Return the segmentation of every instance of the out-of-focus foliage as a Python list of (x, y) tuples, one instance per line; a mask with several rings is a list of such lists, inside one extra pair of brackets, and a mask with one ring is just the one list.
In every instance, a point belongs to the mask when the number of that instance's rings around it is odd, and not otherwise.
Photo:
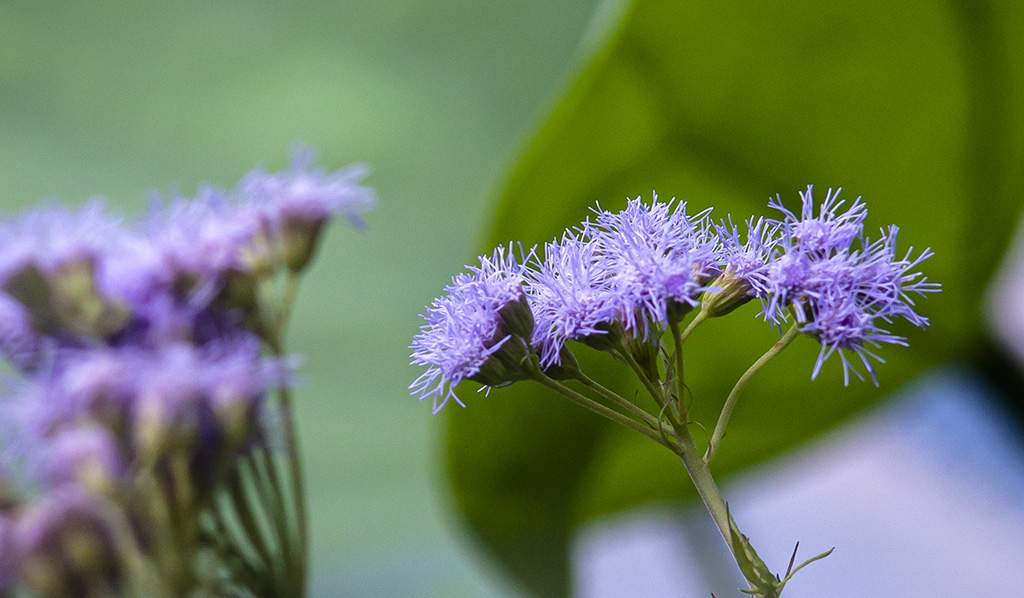
[(303, 140), (317, 150), (328, 169), (363, 160), (373, 169), (367, 181), (379, 191), (381, 210), (369, 216), (365, 234), (339, 228), (329, 232), (298, 298), (287, 347), (306, 357), (295, 400), (309, 486), (313, 543), (311, 596), (465, 597), (506, 596), (447, 522), (430, 434), (439, 423), (405, 388), (418, 373), (409, 363), (408, 345), (423, 306), (472, 251), (484, 204), (507, 155), (574, 54), (595, 0), (347, 0), (340, 2), (234, 0), (133, 3), (111, 0), (74, 3), (15, 0), (0, 4), (0, 207), (8, 215), (48, 198), (76, 206), (94, 194), (105, 196), (114, 209), (135, 216), (145, 211), (151, 191), (192, 193), (203, 180), (219, 187), (230, 185), (257, 163), (273, 171), (285, 167), (289, 145)]
[[(878, 389), (868, 382), (843, 387), (837, 360), (830, 363), (816, 382), (809, 380), (817, 344), (804, 337), (756, 378), (741, 401), (713, 469), (720, 476), (755, 464), (818, 434), (867, 406), (926, 366), (969, 353), (980, 336), (978, 301), (1020, 212), (1024, 135), (1024, 5), (1009, 0), (893, 3), (879, 0), (832, 4), (804, 0), (759, 4), (702, 0), (637, 0), (625, 7), (592, 58), (524, 151), (498, 201), (493, 226), (481, 251), (512, 239), (529, 244), (545, 242), (584, 218), (595, 202), (614, 210), (636, 195), (676, 196), (696, 209), (714, 205), (716, 217), (766, 214), (767, 197), (778, 192), (791, 207), (804, 185), (844, 187), (850, 199), (863, 194), (869, 209), (868, 229), (898, 223), (902, 247), (931, 245), (936, 254), (922, 269), (945, 288), (920, 306), (933, 325), (924, 331), (894, 328), (910, 337), (911, 349), (883, 349)], [(694, 493), (676, 456), (635, 434), (623, 431), (532, 384), (521, 383), (485, 397), (469, 397), (468, 409), (450, 409), (446, 459), (457, 502), (475, 532), (508, 570), (537, 595), (559, 596), (567, 593), (567, 549), (574, 529), (583, 521), (651, 501), (687, 498)], [(755, 318), (754, 305), (703, 325), (687, 344), (687, 381), (693, 394), (692, 418), (711, 427), (731, 384), (778, 336)], [(630, 395), (636, 390), (599, 356), (584, 363), (609, 384)]]

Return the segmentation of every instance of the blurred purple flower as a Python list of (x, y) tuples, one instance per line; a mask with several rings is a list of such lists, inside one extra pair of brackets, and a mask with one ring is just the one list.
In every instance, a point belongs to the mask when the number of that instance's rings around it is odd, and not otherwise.
[(15, 527), (15, 541), (21, 576), (28, 589), (43, 590), (45, 595), (68, 595), (87, 580), (96, 585), (103, 583), (115, 585), (121, 572), (113, 533), (98, 501), (104, 500), (86, 494), (79, 487), (67, 485), (54, 490), (33, 503), (17, 517)]
[(301, 145), (293, 148), (290, 169), (278, 173), (270, 174), (261, 169), (255, 169), (243, 178), (238, 188), (238, 194), (249, 202), (268, 222), (272, 229), (280, 231), (287, 227), (289, 222), (298, 221), (311, 225), (319, 225), (339, 213), (354, 226), (362, 229), (365, 225), (361, 215), (376, 208), (376, 196), (371, 188), (359, 185), (368, 173), (368, 168), (363, 165), (353, 165), (343, 170), (331, 172), (316, 166), (316, 154), (309, 148)]
[(71, 483), (81, 483), (89, 487), (93, 484), (105, 484), (118, 478), (125, 472), (126, 465), (114, 439), (108, 431), (96, 426), (75, 428), (59, 433), (44, 446), (40, 458), (44, 469), (39, 475), (49, 487), (56, 487)]
[(0, 358), (5, 359), (21, 372), (29, 372), (37, 368), (43, 360), (44, 344), (42, 337), (32, 328), (29, 314), (22, 304), (4, 293), (0, 291)]
[(171, 289), (182, 278), (192, 278), (202, 281), (219, 281), (230, 271), (249, 271), (251, 267), (246, 250), (258, 230), (258, 223), (254, 213), (239, 209), (231, 203), (226, 195), (211, 188), (202, 188), (194, 199), (176, 198), (166, 205), (153, 203), (143, 231), (152, 249), (140, 256), (147, 281), (156, 284), (161, 291)]
[(76, 212), (57, 205), (48, 205), (25, 212), (17, 219), (0, 223), (0, 286), (7, 284), (11, 277), (32, 264), (45, 275), (50, 275), (67, 266), (79, 262), (93, 263), (101, 272), (103, 263), (97, 264), (102, 256), (120, 241), (119, 221), (108, 214), (102, 201), (95, 200), (89, 202)]
[(16, 521), (6, 514), (0, 514), (0, 593), (6, 592), (14, 583), (18, 575), (19, 561)]

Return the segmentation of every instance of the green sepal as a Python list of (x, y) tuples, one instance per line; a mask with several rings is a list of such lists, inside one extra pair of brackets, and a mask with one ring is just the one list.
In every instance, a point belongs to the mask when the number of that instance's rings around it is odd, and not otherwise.
[(70, 263), (49, 277), (42, 273), (35, 264), (28, 264), (9, 278), (2, 289), (23, 304), (30, 314), (32, 328), (44, 335), (72, 334), (101, 339), (109, 338), (124, 328), (132, 315), (124, 304), (101, 296), (95, 285), (95, 267), (91, 260), (83, 259)]

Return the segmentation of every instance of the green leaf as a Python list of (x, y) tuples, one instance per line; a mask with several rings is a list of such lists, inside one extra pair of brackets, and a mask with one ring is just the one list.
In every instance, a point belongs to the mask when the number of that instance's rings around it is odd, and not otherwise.
[(740, 532), (734, 520), (730, 514), (729, 519), (729, 530), (733, 553), (737, 563), (744, 576), (752, 586), (750, 590), (743, 591), (761, 596), (778, 596), (776, 589), (779, 585), (779, 581), (757, 553), (747, 537)]
[[(767, 198), (779, 192), (790, 207), (806, 185), (844, 187), (849, 199), (863, 194), (869, 209), (868, 229), (897, 223), (903, 246), (932, 247), (937, 255), (922, 266), (930, 279), (943, 283), (943, 292), (920, 303), (920, 311), (933, 321), (927, 331), (894, 326), (912, 345), (881, 350), (887, 363), (878, 367), (881, 388), (855, 381), (844, 389), (837, 359), (830, 362), (816, 382), (809, 380), (818, 344), (801, 337), (754, 379), (739, 403), (713, 468), (719, 478), (774, 456), (832, 427), (892, 391), (925, 367), (969, 353), (980, 338), (979, 299), (1019, 215), (1024, 138), (1024, 46), (1024, 8), (1017, 2), (777, 2), (763, 4), (667, 0), (639, 0), (630, 4), (522, 155), (499, 197), (491, 232), (481, 252), (512, 239), (528, 244), (546, 242), (585, 217), (598, 200), (606, 210), (624, 206), (627, 197), (676, 196), (696, 210), (713, 205), (717, 217), (765, 214)], [(567, 556), (574, 529), (587, 520), (656, 500), (691, 498), (694, 493), (676, 457), (640, 436), (622, 431), (532, 384), (520, 383), (482, 397), (468, 397), (468, 409), (449, 410), (446, 458), (457, 505), (481, 541), (516, 578), (538, 596), (562, 596), (568, 593)], [(693, 393), (692, 417), (710, 429), (733, 382), (779, 335), (755, 319), (756, 305), (702, 325), (687, 343), (687, 382)], [(609, 386), (632, 397), (637, 385), (601, 356), (582, 357), (583, 367)]]

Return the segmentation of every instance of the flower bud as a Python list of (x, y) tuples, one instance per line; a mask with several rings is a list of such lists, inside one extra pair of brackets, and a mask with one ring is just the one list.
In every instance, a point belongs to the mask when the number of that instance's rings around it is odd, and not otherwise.
[(480, 371), (468, 379), (489, 386), (504, 386), (530, 377), (530, 370), (528, 365), (532, 351), (529, 340), (533, 332), (534, 321), (531, 309), (525, 295), (521, 291), (517, 300), (509, 302), (497, 311), (499, 322), (498, 329), (486, 347), (491, 348), (497, 347), (480, 367)]
[(120, 575), (118, 559), (113, 540), (113, 535), (94, 500), (76, 490), (50, 493), (39, 503), (32, 506), (17, 522), (16, 539), (21, 557), (20, 569), (21, 577), (33, 596), (58, 598), (69, 595), (86, 580), (114, 585)]
[(45, 274), (31, 262), (9, 277), (2, 288), (28, 309), (33, 328), (42, 334), (55, 335), (66, 333), (102, 339), (108, 338), (123, 329), (128, 322), (130, 314), (127, 308), (120, 303), (101, 297), (96, 287), (94, 260), (88, 257), (80, 257), (63, 265), (51, 274)]
[(666, 309), (669, 322), (680, 322), (694, 309), (694, 305), (687, 302), (683, 302), (672, 300), (668, 300), (666, 304)]
[(748, 280), (737, 275), (733, 267), (728, 267), (712, 284), (712, 289), (718, 288), (718, 292), (705, 292), (702, 303), (702, 310), (710, 317), (718, 317), (726, 315), (754, 298), (753, 288)]
[(499, 331), (512, 336), (530, 340), (533, 333), (534, 325), (534, 318), (528, 301), (524, 293), (520, 292), (517, 300), (508, 303), (497, 311), (500, 322)]
[(165, 453), (183, 449), (191, 453), (199, 435), (202, 415), (200, 407), (202, 403), (195, 396), (185, 396), (162, 395), (158, 392), (149, 391), (141, 393), (137, 400), (134, 433), (136, 447), (140, 454), (151, 459), (162, 457)]
[(598, 351), (608, 352), (620, 348), (623, 336), (623, 332), (620, 324), (613, 322), (601, 322), (594, 326), (595, 329), (602, 330), (606, 333), (598, 333), (582, 336), (576, 340)]
[(123, 304), (102, 298), (96, 286), (94, 260), (89, 258), (80, 258), (66, 264), (55, 272), (50, 279), (52, 291), (53, 308), (59, 317), (65, 329), (75, 334), (104, 339), (123, 329), (128, 322), (130, 315), (128, 310)]
[(558, 360), (543, 369), (544, 373), (549, 377), (556, 380), (569, 380), (578, 379), (580, 372), (580, 366), (575, 356), (568, 348), (563, 345), (559, 351)]
[(321, 233), (327, 221), (327, 218), (306, 217), (300, 214), (293, 214), (285, 217), (281, 227), (280, 249), (283, 261), (287, 268), (294, 273), (301, 272), (308, 264), (315, 253)]
[(123, 471), (124, 465), (113, 439), (106, 431), (100, 428), (81, 428), (62, 433), (53, 440), (46, 461), (46, 476), (51, 485), (56, 486), (72, 482), (79, 482), (85, 487), (101, 495), (109, 492)]
[(507, 335), (503, 340), (499, 341), (497, 347), (480, 367), (477, 373), (467, 378), (486, 386), (496, 387), (505, 386), (517, 381), (525, 380), (530, 377), (528, 363), (530, 358), (528, 346), (522, 338)]
[(235, 389), (223, 388), (217, 391), (212, 398), (212, 406), (217, 426), (228, 448), (235, 449), (242, 447), (246, 442), (253, 430), (253, 425), (257, 421), (259, 401), (250, 396)]

